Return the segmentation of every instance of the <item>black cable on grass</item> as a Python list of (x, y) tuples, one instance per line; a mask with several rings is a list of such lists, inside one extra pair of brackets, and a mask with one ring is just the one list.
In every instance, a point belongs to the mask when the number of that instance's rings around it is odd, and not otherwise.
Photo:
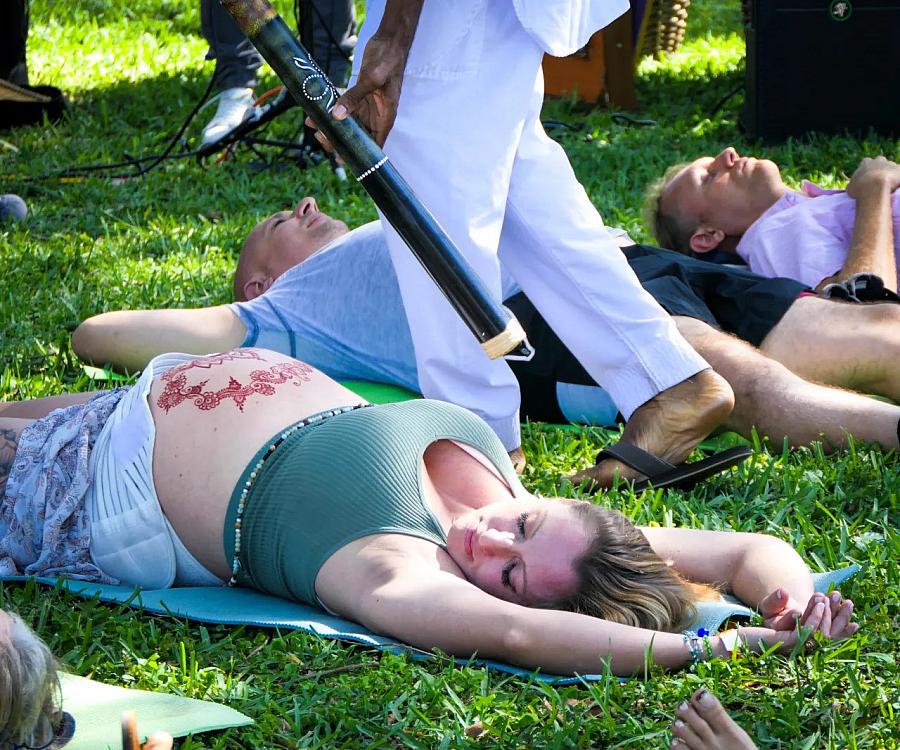
[[(124, 161), (76, 166), (29, 178), (25, 181), (69, 180), (88, 176), (97, 172), (105, 172), (132, 167), (133, 171), (109, 175), (110, 179), (123, 180), (142, 177), (168, 159), (188, 159), (209, 154), (206, 148), (172, 154), (175, 148), (197, 114), (209, 98), (216, 80), (216, 73), (212, 74), (202, 95), (161, 154), (134, 157), (126, 152)], [(350, 63), (350, 56), (342, 49), (321, 12), (313, 3), (294, 0), (294, 10), (298, 32), (308, 36), (308, 48), (312, 45), (312, 10), (327, 33), (332, 45), (346, 61)], [(291, 150), (302, 151), (308, 157), (308, 147), (282, 141), (268, 142), (264, 139), (244, 138), (258, 157), (263, 158), (254, 145), (268, 145), (281, 147), (279, 153), (267, 161), (267, 168), (271, 168), (281, 158)], [(295, 137), (305, 130), (301, 125)]]
[[(75, 166), (30, 179), (35, 180), (60, 179), (83, 177), (96, 172), (102, 172), (131, 167), (135, 167), (134, 171), (110, 175), (110, 179), (126, 179), (140, 177), (146, 174), (167, 159), (178, 159), (189, 158), (199, 155), (199, 150), (173, 154), (171, 153), (198, 112), (208, 99), (212, 91), (216, 78), (215, 72), (210, 78), (207, 88), (161, 154), (134, 158), (126, 154), (127, 160), (121, 162)], [(147, 166), (138, 166), (148, 162)]]
[(742, 90), (744, 89), (744, 83), (741, 82), (717, 102), (709, 114), (709, 118), (712, 119), (722, 108), (726, 103)]
[[(97, 172), (105, 172), (126, 168), (135, 168), (131, 171), (108, 175), (112, 179), (130, 179), (144, 176), (167, 159), (182, 159), (206, 155), (205, 149), (200, 149), (172, 154), (172, 152), (199, 111), (209, 98), (217, 77), (214, 71), (203, 94), (162, 152), (158, 154), (139, 157), (133, 157), (126, 153), (123, 161), (69, 167), (65, 169), (31, 178), (26, 181), (42, 181), (50, 179), (59, 179), (63, 180), (84, 177)], [(326, 31), (333, 47), (349, 62), (351, 58), (342, 48), (334, 36), (321, 11), (311, 2), (303, 2), (295, 0), (294, 8), (299, 32), (303, 33), (308, 31), (310, 46), (312, 42), (312, 19), (309, 11), (310, 7)], [(280, 142), (273, 142), (268, 145), (281, 146), (282, 150), (268, 162), (268, 169), (290, 150), (303, 150), (302, 146)], [(267, 145), (262, 139), (256, 139), (255, 144)], [(253, 147), (254, 141), (247, 138), (248, 143)], [(253, 148), (254, 153), (261, 158), (263, 157)]]
[(636, 118), (623, 112), (615, 112), (611, 114), (611, 119), (615, 122), (623, 124), (641, 126), (645, 127), (658, 125), (657, 121), (652, 119), (642, 119)]

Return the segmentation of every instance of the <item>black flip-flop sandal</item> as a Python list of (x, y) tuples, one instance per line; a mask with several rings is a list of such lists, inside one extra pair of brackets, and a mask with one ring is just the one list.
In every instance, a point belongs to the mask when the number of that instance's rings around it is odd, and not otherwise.
[(616, 460), (644, 475), (646, 479), (635, 482), (633, 488), (636, 493), (642, 491), (651, 485), (656, 489), (669, 487), (687, 490), (691, 489), (698, 483), (727, 469), (737, 466), (753, 453), (749, 446), (740, 446), (720, 452), (696, 462), (674, 465), (651, 454), (631, 444), (619, 442), (600, 451), (595, 460), (595, 465), (606, 459)]

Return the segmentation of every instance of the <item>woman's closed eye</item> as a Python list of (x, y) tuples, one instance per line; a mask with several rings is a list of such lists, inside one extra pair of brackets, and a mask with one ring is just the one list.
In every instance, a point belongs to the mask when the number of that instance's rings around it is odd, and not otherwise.
[(510, 589), (514, 592), (517, 592), (510, 578), (512, 572), (515, 568), (517, 561), (515, 560), (510, 560), (504, 567), (501, 573), (501, 582), (504, 587)]
[(519, 516), (517, 520), (517, 525), (520, 536), (524, 539), (526, 535), (526, 524), (528, 516), (527, 513), (523, 512)]

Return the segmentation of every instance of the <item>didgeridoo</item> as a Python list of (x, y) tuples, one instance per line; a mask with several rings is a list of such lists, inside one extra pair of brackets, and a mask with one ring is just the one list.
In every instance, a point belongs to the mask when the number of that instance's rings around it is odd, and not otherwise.
[(482, 282), (431, 213), (424, 207), (384, 153), (353, 117), (335, 121), (330, 113), (339, 94), (315, 61), (299, 43), (268, 0), (220, 0), (305, 112), (325, 135), (389, 222), (403, 239), (456, 311), (478, 340), (485, 353), (493, 360), (508, 354), (511, 358), (531, 358), (533, 352), (517, 319), (505, 308), (491, 298)]

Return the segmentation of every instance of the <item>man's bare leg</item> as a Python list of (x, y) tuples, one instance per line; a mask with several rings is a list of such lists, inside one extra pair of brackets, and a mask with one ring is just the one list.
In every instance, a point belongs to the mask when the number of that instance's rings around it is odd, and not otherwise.
[[(730, 385), (734, 394), (734, 409), (719, 420), (719, 426), (749, 438), (753, 429), (779, 443), (786, 437), (792, 446), (806, 445), (820, 440), (827, 450), (835, 450), (846, 445), (848, 433), (859, 441), (876, 443), (887, 449), (900, 449), (900, 407), (851, 392), (807, 381), (745, 342), (692, 318), (675, 316), (674, 320), (683, 336)], [(604, 461), (600, 465), (574, 476), (573, 481), (592, 479), (599, 484), (610, 481), (612, 462)], [(647, 449), (646, 444), (628, 438), (633, 434), (628, 423), (621, 439)]]
[(676, 718), (671, 727), (673, 738), (671, 744), (672, 750), (756, 750), (757, 747), (750, 737), (728, 714), (714, 695), (705, 689), (700, 689), (694, 693), (689, 702), (682, 703), (676, 710)]
[(815, 297), (802, 297), (796, 301), (764, 340), (760, 348), (764, 354), (780, 362), (805, 379), (887, 397), (900, 404), (900, 305), (892, 303), (855, 304)]
[(900, 420), (900, 407), (840, 389), (808, 382), (748, 344), (695, 319), (676, 316), (675, 321), (684, 338), (729, 382), (735, 393), (735, 407), (721, 426), (749, 437), (753, 428), (779, 443), (786, 437), (791, 445), (798, 446), (820, 440), (829, 451), (845, 446), (848, 433), (860, 441), (877, 443), (886, 449), (898, 449), (898, 424)]
[[(684, 460), (698, 444), (722, 423), (734, 406), (734, 395), (725, 378), (715, 372), (716, 366), (711, 362), (712, 367), (662, 392), (636, 410), (624, 428), (621, 442), (632, 444), (663, 460), (676, 464)], [(615, 474), (625, 478), (643, 478), (640, 474), (619, 462), (608, 459), (591, 468), (578, 473), (571, 478), (576, 483), (588, 481), (602, 487), (611, 485)]]

